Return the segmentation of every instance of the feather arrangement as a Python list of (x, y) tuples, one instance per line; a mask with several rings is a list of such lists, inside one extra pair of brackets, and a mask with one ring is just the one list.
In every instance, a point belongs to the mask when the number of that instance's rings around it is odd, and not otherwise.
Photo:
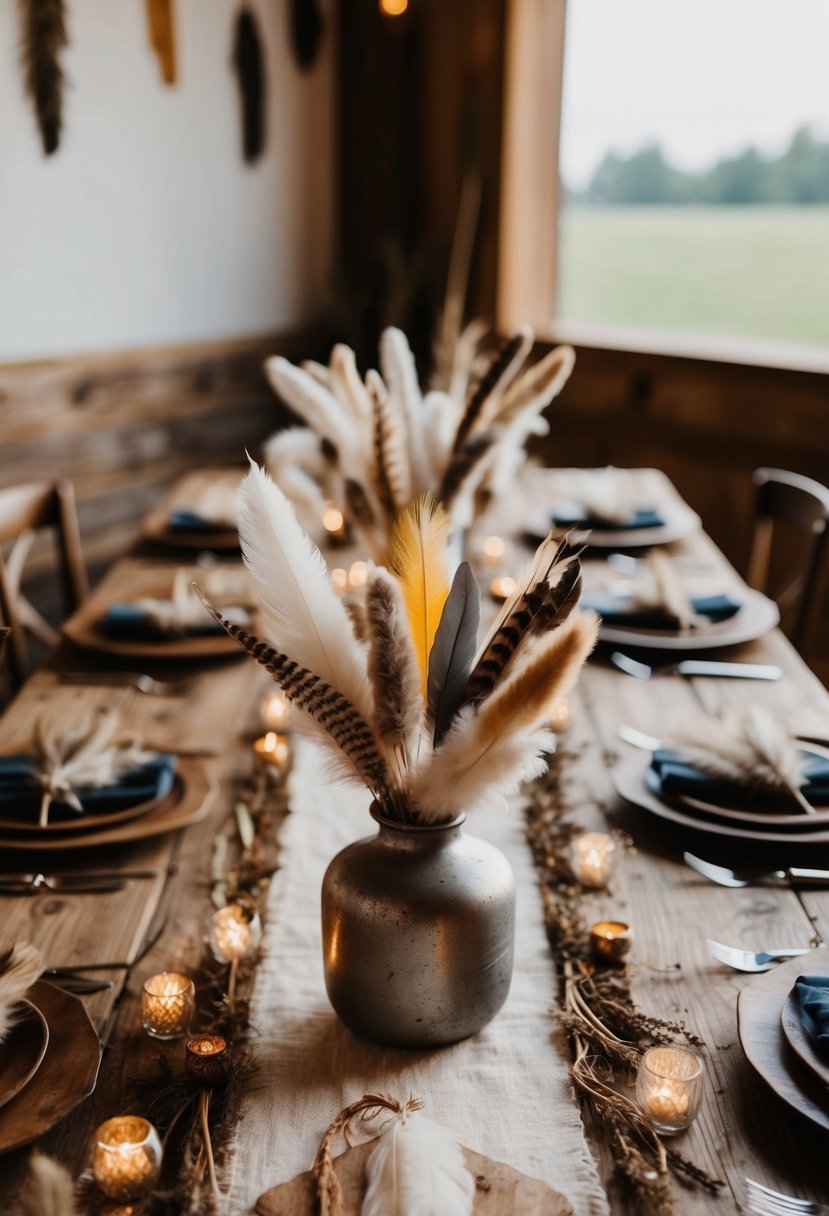
[(79, 792), (85, 789), (97, 788), (116, 783), (121, 776), (154, 758), (155, 753), (147, 751), (133, 738), (118, 738), (119, 719), (116, 713), (102, 712), (95, 717), (87, 716), (79, 720), (75, 725), (63, 730), (42, 716), (36, 721), (33, 732), (33, 753), (34, 775), (42, 790), (39, 824), (45, 827), (52, 802), (60, 800), (79, 813), (84, 813)]
[(290, 26), (291, 40), (296, 60), (302, 70), (310, 70), (316, 59), (323, 32), (323, 21), (319, 6), (318, 0), (290, 0)]
[(64, 1166), (55, 1160), (39, 1152), (35, 1152), (30, 1159), (28, 1177), (21, 1192), (19, 1210), (21, 1216), (76, 1216), (77, 1211), (72, 1177)]
[(240, 492), (240, 536), (243, 553), (258, 593), (269, 640), (258, 639), (232, 623), (203, 598), (206, 608), (244, 650), (269, 671), (337, 762), (340, 775), (366, 785), (386, 817), (403, 822), (442, 822), (516, 788), (521, 781), (542, 771), (555, 739), (546, 728), (554, 700), (569, 691), (596, 640), (597, 619), (575, 611), (581, 584), (578, 554), (550, 535), (541, 546), (521, 585), (487, 635), (479, 643), (480, 591), (467, 565), (461, 565), (449, 590), (446, 568), (447, 517), (440, 506), (424, 495), (408, 506), (393, 526), (391, 571), (371, 565), (358, 630), (331, 586), (324, 559), (298, 524), (292, 504), (263, 471), (253, 464)]
[(361, 1216), (471, 1216), (476, 1184), (465, 1164), (460, 1146), (448, 1132), (419, 1111), (410, 1111), (405, 1108), (393, 1115), (389, 1124), (381, 1134), (366, 1163), (367, 1190), (361, 1208)]
[(236, 19), (233, 60), (239, 86), (242, 116), (243, 156), (246, 163), (252, 163), (260, 157), (265, 147), (265, 88), (264, 59), (257, 20), (250, 7), (242, 7)]
[(803, 813), (814, 814), (814, 809), (802, 793), (803, 777), (803, 762), (798, 741), (784, 723), (756, 704), (739, 713), (733, 713), (721, 719), (701, 719), (687, 722), (673, 732), (674, 747), (681, 759), (708, 774), (742, 786), (764, 788), (788, 793)]
[(4, 1042), (14, 1022), (15, 1016), (15, 1008), (27, 990), (38, 978), (43, 968), (43, 961), (38, 950), (29, 943), (16, 943), (0, 952), (0, 1045)]
[(25, 88), (34, 106), (45, 155), (52, 155), (59, 146), (62, 124), (62, 94), (64, 79), (59, 56), (67, 44), (64, 0), (21, 0), (22, 26), (22, 56), (25, 78)]
[(176, 51), (174, 29), (173, 0), (146, 0), (148, 25), (150, 42), (158, 60), (162, 81), (168, 85), (176, 84), (177, 77)]
[[(546, 433), (547, 424), (542, 415), (568, 379), (576, 357), (570, 347), (558, 347), (533, 366), (526, 366), (535, 335), (525, 325), (489, 351), (479, 322), (456, 335), (456, 318), (442, 336), (439, 383), (448, 385), (422, 394), (414, 358), (404, 333), (392, 327), (380, 336), (379, 370), (369, 369), (362, 380), (349, 347), (334, 346), (328, 367), (307, 363), (299, 368), (280, 356), (265, 361), (266, 374), (276, 392), (315, 437), (306, 449), (298, 449), (295, 428), (275, 434), (266, 445), (267, 468), (287, 494), (300, 482), (301, 503), (309, 530), (320, 527), (323, 503), (334, 502), (355, 534), (363, 552), (385, 563), (396, 516), (425, 492), (445, 503), (452, 528), (467, 527), (483, 504), (511, 491), (524, 458), (529, 435)], [(316, 483), (316, 493), (309, 493), (308, 483)]]

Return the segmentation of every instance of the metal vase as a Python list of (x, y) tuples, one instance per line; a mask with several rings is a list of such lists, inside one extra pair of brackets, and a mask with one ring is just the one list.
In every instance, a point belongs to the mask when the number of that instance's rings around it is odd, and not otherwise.
[(477, 1032), (495, 1016), (507, 998), (513, 969), (515, 888), (512, 869), (506, 857), (493, 845), (461, 831), (464, 815), (445, 825), (415, 826), (389, 821), (374, 806), (371, 813), (379, 825), (378, 835), (352, 843), (331, 861), (322, 885), (322, 923), (325, 981), (330, 1002), (343, 1022), (359, 1036), (384, 1044), (409, 1047), (437, 1046), (456, 1042)]

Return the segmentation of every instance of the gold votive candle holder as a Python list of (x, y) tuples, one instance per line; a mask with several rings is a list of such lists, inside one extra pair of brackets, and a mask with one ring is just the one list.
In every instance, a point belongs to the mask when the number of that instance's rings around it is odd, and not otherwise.
[(262, 931), (261, 921), (256, 910), (246, 904), (234, 903), (225, 906), (212, 913), (209, 924), (209, 941), (213, 954), (219, 962), (230, 963), (245, 957), (255, 951), (261, 941)]
[(325, 504), (322, 521), (324, 530), (330, 540), (341, 541), (345, 538), (346, 530), (344, 516), (337, 506), (333, 502), (329, 501)]
[(150, 1036), (162, 1040), (170, 1040), (183, 1036), (189, 1030), (195, 1011), (195, 989), (192, 980), (184, 974), (172, 972), (163, 972), (149, 978), (143, 985), (141, 1005), (142, 1025)]
[(620, 921), (603, 920), (594, 924), (590, 931), (590, 946), (595, 957), (602, 961), (617, 963), (621, 963), (628, 953), (632, 945), (632, 933), (629, 925)]
[(490, 581), (489, 590), (490, 596), (497, 602), (504, 602), (514, 593), (516, 586), (515, 579), (510, 576), (504, 575), (498, 575)]
[(99, 1126), (92, 1138), (91, 1155), (91, 1168), (96, 1185), (108, 1198), (121, 1201), (139, 1199), (145, 1196), (152, 1190), (160, 1174), (162, 1158), (162, 1147), (157, 1131), (150, 1122), (140, 1116), (126, 1115), (112, 1118)]
[(496, 535), (492, 535), (485, 538), (483, 545), (483, 552), (484, 564), (491, 568), (500, 566), (503, 561), (506, 549), (506, 544), (504, 538)]
[(697, 1116), (701, 1105), (704, 1085), (702, 1059), (695, 1053), (680, 1046), (660, 1046), (649, 1049), (644, 1055), (639, 1066), (636, 1083), (636, 1096), (638, 1105), (655, 1129), (664, 1135), (673, 1135), (687, 1128)]
[(618, 850), (617, 843), (613, 836), (606, 833), (596, 832), (586, 832), (573, 837), (569, 849), (569, 861), (574, 878), (584, 886), (595, 888), (602, 888), (606, 886), (614, 868)]
[(267, 732), (281, 732), (286, 730), (291, 714), (290, 704), (286, 696), (280, 689), (266, 693), (260, 704), (260, 719)]
[(254, 754), (258, 762), (264, 767), (272, 769), (280, 773), (286, 772), (290, 765), (291, 751), (288, 737), (271, 730), (264, 736), (255, 740), (253, 747)]
[(210, 1086), (223, 1082), (227, 1076), (229, 1065), (229, 1051), (227, 1042), (223, 1037), (216, 1035), (203, 1035), (192, 1038), (186, 1045), (185, 1060), (185, 1071), (189, 1079), (205, 1086)]

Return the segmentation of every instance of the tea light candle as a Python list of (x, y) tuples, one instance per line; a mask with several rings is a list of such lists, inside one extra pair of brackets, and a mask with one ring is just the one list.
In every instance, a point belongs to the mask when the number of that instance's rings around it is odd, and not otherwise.
[(493, 599), (498, 602), (504, 602), (512, 595), (515, 590), (516, 585), (515, 581), (512, 577), (501, 575), (492, 579), (489, 588), (490, 594)]
[(348, 583), (350, 587), (355, 587), (362, 586), (367, 582), (368, 574), (368, 564), (364, 561), (355, 561), (351, 566), (348, 573)]
[(333, 540), (340, 540), (344, 539), (346, 530), (344, 518), (341, 512), (333, 502), (330, 501), (326, 503), (323, 515), (323, 526), (329, 538)]
[(613, 837), (609, 834), (597, 832), (587, 832), (573, 838), (570, 847), (570, 864), (574, 877), (585, 886), (599, 888), (605, 887), (615, 864), (617, 845)]
[(167, 1040), (182, 1036), (188, 1030), (195, 1011), (195, 990), (192, 980), (182, 973), (163, 972), (149, 978), (143, 986), (141, 1010), (143, 1027), (151, 1037)]
[(280, 689), (269, 693), (263, 699), (260, 706), (260, 716), (263, 724), (268, 732), (277, 732), (285, 729), (290, 715), (290, 704), (286, 696)]
[(289, 767), (290, 757), (290, 747), (288, 738), (273, 731), (269, 731), (266, 735), (255, 740), (253, 747), (254, 753), (258, 761), (263, 764), (283, 772)]
[(262, 932), (261, 922), (257, 911), (243, 904), (231, 903), (213, 912), (210, 919), (210, 945), (216, 959), (226, 964), (245, 957), (253, 952), (258, 946), (261, 940)]
[(505, 551), (505, 542), (502, 537), (493, 535), (486, 538), (483, 545), (484, 565), (496, 568), (501, 564)]
[(691, 1124), (699, 1112), (703, 1090), (703, 1067), (701, 1059), (692, 1051), (678, 1046), (653, 1047), (645, 1053), (640, 1063), (636, 1083), (637, 1102), (656, 1130), (664, 1134), (671, 1135), (683, 1130)]
[(600, 921), (593, 925), (590, 932), (590, 943), (593, 953), (602, 960), (617, 963), (622, 961), (629, 951), (632, 944), (632, 936), (630, 928), (626, 923), (618, 921)]
[(118, 1116), (110, 1119), (98, 1127), (92, 1139), (91, 1160), (92, 1174), (99, 1189), (109, 1198), (117, 1200), (139, 1199), (149, 1193), (159, 1177), (162, 1158), (162, 1147), (157, 1131), (146, 1119), (136, 1116)]
[(211, 1085), (219, 1083), (226, 1078), (229, 1064), (229, 1054), (227, 1041), (223, 1037), (216, 1035), (201, 1035), (190, 1040), (186, 1045), (185, 1060), (185, 1070), (188, 1078), (200, 1084)]
[(334, 568), (331, 572), (331, 578), (330, 576), (331, 585), (336, 594), (340, 595), (344, 594), (348, 586), (348, 572), (343, 568)]
[(565, 697), (557, 697), (552, 704), (550, 714), (550, 728), (556, 733), (561, 733), (569, 727), (571, 719), (571, 711), (569, 699)]

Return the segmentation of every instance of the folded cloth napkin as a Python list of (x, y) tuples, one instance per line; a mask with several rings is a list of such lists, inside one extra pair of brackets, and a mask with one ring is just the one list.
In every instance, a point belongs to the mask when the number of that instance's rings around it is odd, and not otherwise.
[[(660, 794), (669, 796), (686, 795), (714, 804), (751, 810), (763, 808), (770, 810), (792, 808), (792, 798), (786, 791), (773, 789), (768, 786), (748, 786), (702, 771), (684, 760), (672, 749), (662, 748), (654, 751), (651, 762), (652, 784)], [(801, 749), (804, 782), (801, 788), (806, 800), (816, 807), (829, 805), (829, 759)]]
[(816, 1046), (825, 1052), (829, 1052), (829, 976), (800, 976), (795, 983), (795, 990), (800, 1009), (803, 1024)]
[[(583, 597), (581, 608), (596, 610), (607, 624), (669, 631), (677, 629), (677, 619), (665, 606), (656, 604), (639, 605), (633, 597), (621, 597), (608, 594), (596, 594)], [(739, 611), (742, 604), (726, 595), (714, 595), (691, 597), (690, 602), (694, 614), (713, 624), (730, 618)]]
[(206, 533), (217, 532), (224, 532), (236, 528), (236, 523), (228, 520), (206, 518), (202, 515), (195, 511), (183, 508), (179, 508), (172, 511), (168, 519), (168, 526), (171, 531), (202, 531)]
[[(177, 766), (177, 756), (169, 754), (162, 754), (124, 774), (115, 784), (77, 791), (85, 814), (98, 815), (126, 810), (148, 800), (164, 798), (171, 790)], [(18, 754), (0, 757), (0, 812), (5, 817), (37, 822), (41, 801), (41, 787), (36, 776), (36, 766), (30, 756)], [(78, 819), (78, 812), (65, 802), (55, 800), (50, 807), (50, 821)]]
[(665, 519), (658, 509), (651, 507), (636, 508), (628, 515), (620, 519), (607, 519), (591, 513), (586, 509), (575, 505), (562, 505), (554, 509), (551, 515), (551, 521), (556, 527), (563, 528), (575, 527), (585, 529), (594, 529), (604, 531), (622, 531), (661, 527), (665, 525)]
[[(149, 601), (117, 602), (110, 605), (99, 623), (100, 630), (109, 638), (133, 641), (143, 641), (174, 640), (185, 637), (199, 637), (223, 634), (224, 630), (201, 609), (203, 619), (192, 620), (184, 622), (172, 619), (168, 621), (147, 605)], [(245, 609), (237, 607), (223, 607), (222, 612), (230, 620), (244, 628), (250, 621), (249, 613)], [(170, 601), (157, 601), (158, 606), (167, 606)]]

